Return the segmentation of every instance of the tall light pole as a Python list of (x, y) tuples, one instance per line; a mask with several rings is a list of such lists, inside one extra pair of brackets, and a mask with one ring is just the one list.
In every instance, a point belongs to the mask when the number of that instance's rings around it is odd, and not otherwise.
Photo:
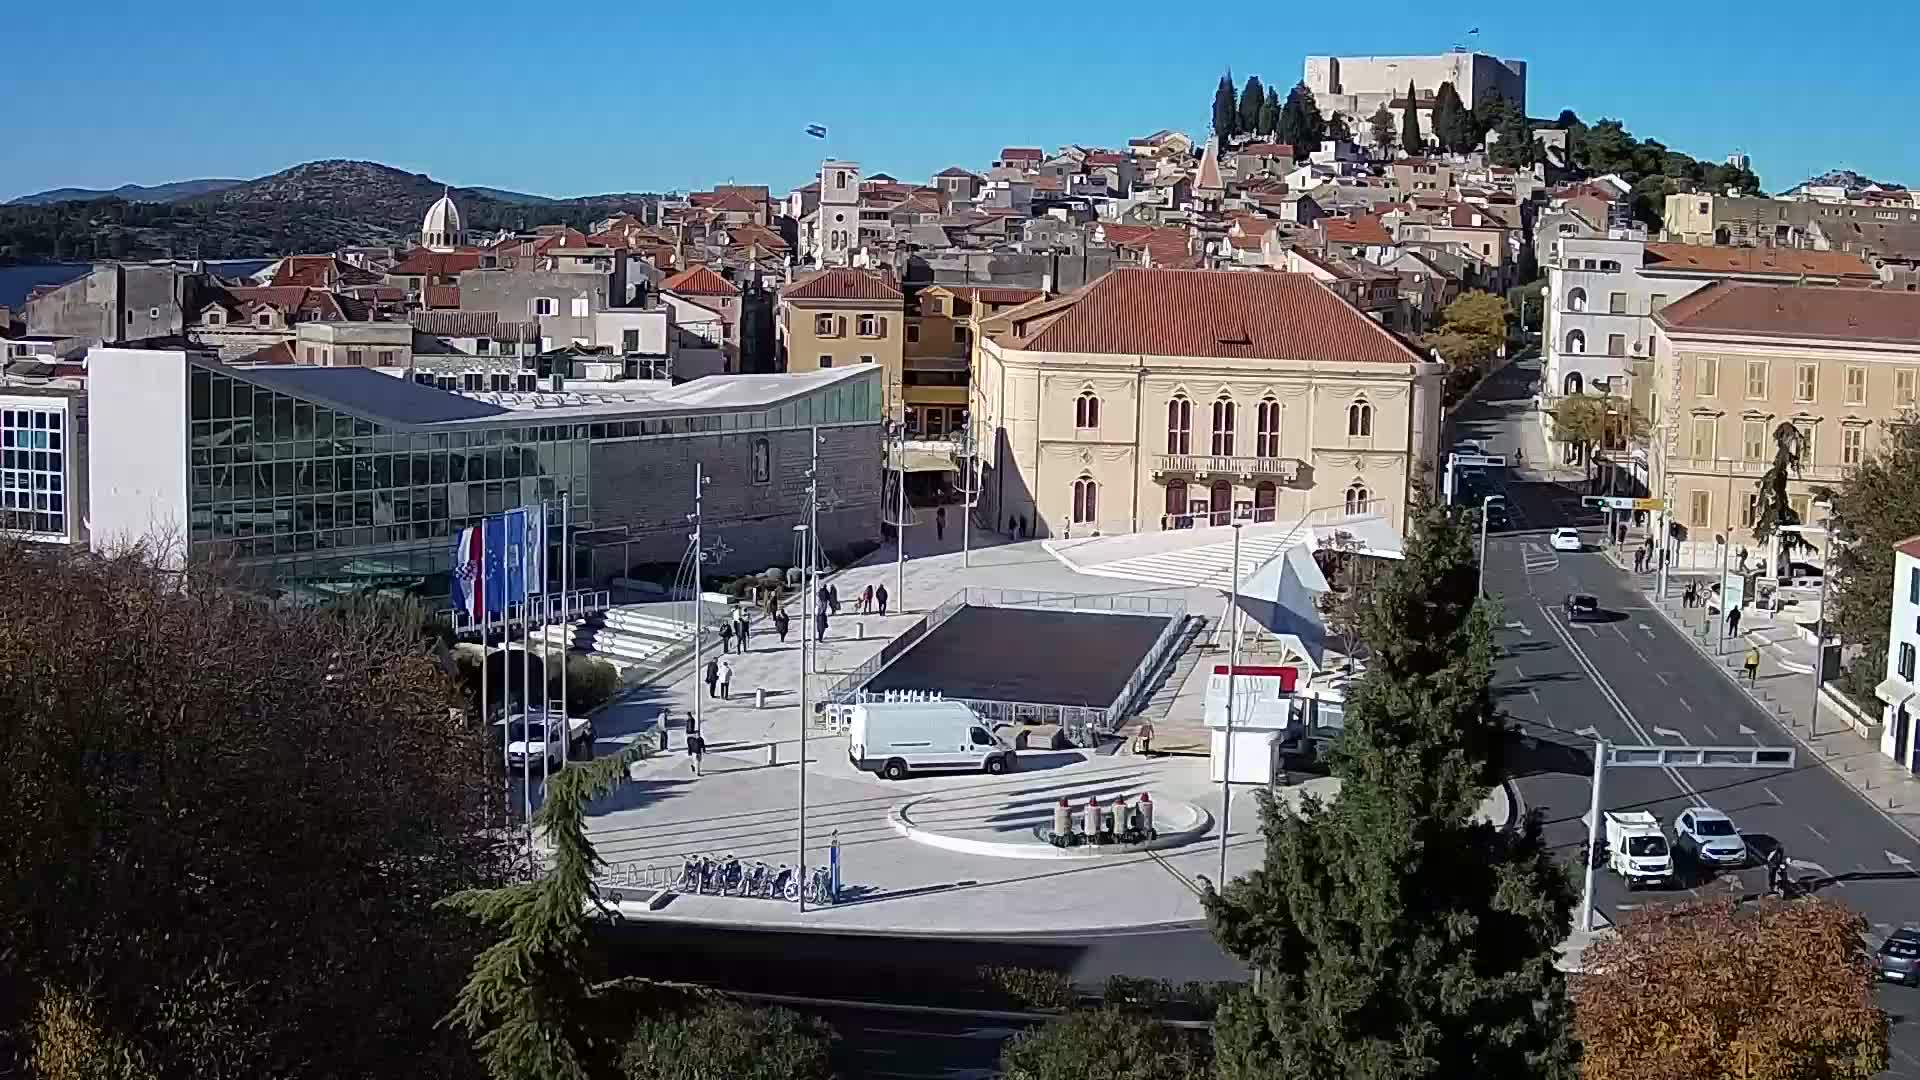
[(896, 555), (896, 593), (895, 600), (896, 610), (904, 612), (906, 608), (904, 592), (904, 541), (907, 522), (905, 439), (906, 432), (903, 423), (897, 430), (895, 465), (895, 473), (897, 492), (896, 529), (897, 550)]
[(1233, 562), (1228, 615), (1232, 622), (1230, 633), (1230, 654), (1227, 677), (1224, 745), (1222, 759), (1222, 805), (1219, 856), (1219, 888), (1224, 890), (1227, 883), (1227, 864), (1230, 824), (1231, 770), (1234, 706), (1238, 660), (1240, 651), (1240, 614), (1238, 610), (1240, 557), (1241, 521), (1235, 519), (1232, 523), (1233, 535)]
[(963, 513), (962, 520), (963, 542), (963, 568), (970, 567), (970, 519), (973, 506), (973, 496), (972, 491), (974, 463), (973, 451), (974, 443), (971, 414), (969, 413), (967, 424), (962, 430), (961, 450), (963, 469)]
[(1491, 504), (1495, 502), (1505, 503), (1504, 496), (1495, 494), (1483, 497), (1481, 505), (1479, 556), (1479, 594), (1485, 596), (1486, 559), (1488, 536), (1488, 511)]
[[(704, 613), (702, 566), (705, 556), (703, 541), (703, 502), (704, 488), (711, 481), (704, 473), (702, 464), (696, 463), (694, 482), (694, 510), (687, 515), (694, 525), (692, 536), (693, 560), (692, 632), (694, 645), (695, 698), (694, 725), (695, 732), (701, 728), (703, 715), (701, 692)], [(662, 730), (663, 742), (666, 728), (663, 722)]]
[(1727, 629), (1726, 620), (1728, 613), (1729, 592), (1727, 585), (1729, 542), (1725, 535), (1716, 533), (1715, 541), (1719, 563), (1720, 605), (1719, 617), (1720, 623), (1715, 634), (1716, 648), (1716, 655), (1724, 654)]
[[(1824, 606), (1827, 598), (1827, 576), (1830, 570), (1831, 529), (1823, 526), (1799, 525), (1786, 525), (1778, 528), (1778, 532), (1804, 536), (1808, 531), (1822, 533), (1822, 558), (1818, 621), (1816, 625), (1816, 648), (1812, 670), (1813, 692), (1809, 708), (1809, 737), (1816, 736), (1819, 694), (1823, 680), (1826, 637), (1826, 615)], [(1813, 504), (1819, 507), (1830, 509), (1830, 504)], [(1790, 575), (1791, 561), (1790, 554), (1787, 559)]]
[(1607, 745), (1604, 739), (1596, 739), (1594, 750), (1595, 757), (1592, 777), (1587, 842), (1587, 857), (1585, 861), (1581, 929), (1585, 931), (1592, 931), (1595, 877), (1594, 854), (1598, 846), (1603, 802), (1602, 793), (1607, 753)]
[(806, 788), (808, 731), (810, 720), (808, 696), (808, 637), (815, 632), (814, 626), (820, 612), (818, 592), (818, 519), (819, 497), (818, 460), (821, 437), (816, 426), (811, 429), (811, 462), (808, 471), (808, 522), (798, 528), (803, 534), (803, 548), (807, 568), (803, 578), (807, 598), (801, 606), (804, 613), (810, 603), (815, 610), (802, 629), (800, 693), (800, 729), (798, 770), (797, 853), (795, 872), (800, 883), (799, 910), (804, 913), (808, 875), (806, 857)]

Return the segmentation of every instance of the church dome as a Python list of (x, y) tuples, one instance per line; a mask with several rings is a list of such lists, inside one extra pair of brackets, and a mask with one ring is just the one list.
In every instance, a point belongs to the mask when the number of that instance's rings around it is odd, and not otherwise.
[(427, 211), (423, 221), (421, 237), (423, 245), (432, 248), (450, 248), (460, 246), (463, 231), (461, 218), (458, 210), (448, 194), (443, 194)]

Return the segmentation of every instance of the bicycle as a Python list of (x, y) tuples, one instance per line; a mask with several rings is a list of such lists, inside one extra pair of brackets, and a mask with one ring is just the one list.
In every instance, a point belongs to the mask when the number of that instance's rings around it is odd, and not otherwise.
[(764, 862), (756, 861), (746, 870), (741, 895), (756, 898), (764, 897), (767, 884), (768, 870), (767, 866)]
[(807, 883), (806, 892), (808, 902), (818, 905), (827, 905), (833, 903), (834, 899), (830, 871), (826, 866), (814, 868)]
[(683, 893), (698, 894), (701, 890), (701, 883), (704, 879), (705, 873), (704, 867), (705, 857), (701, 855), (692, 855), (685, 857), (678, 887)]
[(737, 895), (743, 876), (742, 865), (737, 857), (730, 853), (720, 863), (716, 872), (716, 894), (721, 895)]
[(771, 875), (766, 896), (770, 899), (784, 899), (791, 901), (798, 900), (798, 891), (793, 867), (781, 862)]

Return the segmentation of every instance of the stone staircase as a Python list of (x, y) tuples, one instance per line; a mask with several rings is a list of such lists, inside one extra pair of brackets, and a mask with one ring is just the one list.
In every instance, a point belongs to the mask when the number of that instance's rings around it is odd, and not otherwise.
[(662, 605), (627, 605), (614, 607), (565, 625), (554, 624), (543, 627), (536, 638), (553, 647), (563, 647), (572, 652), (590, 655), (611, 662), (624, 673), (628, 668), (660, 666), (672, 659), (676, 652), (690, 647), (689, 629), (684, 621), (648, 613), (647, 608)]
[(1136, 713), (1137, 717), (1159, 723), (1165, 719), (1188, 678), (1208, 651), (1197, 645), (1218, 621), (1217, 617), (1200, 615), (1188, 616), (1187, 623), (1171, 652), (1171, 665), (1163, 665), (1163, 672), (1147, 701)]

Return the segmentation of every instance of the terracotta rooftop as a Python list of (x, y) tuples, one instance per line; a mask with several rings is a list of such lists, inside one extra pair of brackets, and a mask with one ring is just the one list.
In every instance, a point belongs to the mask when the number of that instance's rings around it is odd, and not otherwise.
[(422, 311), (411, 314), (410, 321), (415, 329), (424, 334), (447, 337), (485, 337), (500, 341), (537, 342), (540, 338), (538, 323), (533, 321), (509, 322), (499, 320), (497, 313), (488, 311)]
[(1044, 154), (1042, 150), (1037, 148), (1029, 148), (1007, 147), (1000, 151), (999, 160), (1006, 161), (1040, 161), (1044, 159)]
[(1113, 270), (1073, 295), (1070, 305), (1014, 347), (1049, 352), (1325, 361), (1339, 363), (1420, 363), (1422, 358), (1412, 348), (1317, 281), (1303, 274), (1198, 270), (1128, 269)]
[(395, 276), (418, 275), (455, 275), (466, 270), (476, 269), (480, 266), (481, 254), (477, 249), (435, 252), (422, 248), (411, 251), (385, 273)]
[(1894, 545), (1894, 550), (1920, 560), (1920, 536), (1915, 536), (1899, 542)]
[(1044, 295), (1042, 290), (1035, 288), (982, 286), (963, 290), (977, 301), (991, 305), (1017, 304), (1024, 303)]
[(1847, 341), (1878, 342), (1920, 345), (1920, 293), (1841, 286), (1784, 285), (1732, 281), (1722, 279), (1662, 309), (1655, 317), (1658, 324), (1671, 331)]
[(782, 298), (790, 300), (854, 300), (899, 301), (904, 299), (904, 294), (895, 284), (890, 275), (849, 268), (832, 268), (813, 273), (798, 279), (782, 292)]
[(1329, 242), (1365, 245), (1390, 245), (1394, 240), (1377, 216), (1361, 216), (1350, 218), (1328, 218), (1323, 222)]
[(695, 265), (663, 280), (660, 285), (661, 291), (690, 296), (719, 296), (731, 298), (739, 295), (739, 290), (718, 273), (703, 265)]
[(1646, 265), (1675, 269), (1697, 269), (1709, 272), (1793, 276), (1808, 275), (1840, 278), (1849, 277), (1877, 280), (1878, 274), (1858, 255), (1844, 252), (1778, 248), (1705, 246), (1670, 243), (1647, 243), (1646, 248)]
[(458, 309), (460, 305), (460, 291), (458, 285), (428, 285), (424, 290), (424, 306), (430, 309)]
[(953, 166), (934, 174), (936, 178), (970, 178), (979, 179), (978, 175), (964, 168)]
[(1291, 144), (1272, 142), (1255, 142), (1240, 147), (1237, 153), (1255, 156), (1267, 156), (1292, 158), (1296, 155), (1294, 148)]
[(350, 264), (332, 255), (297, 255), (284, 258), (276, 265), (270, 284), (277, 286), (302, 286), (318, 288), (333, 288), (346, 285), (360, 285), (377, 284), (382, 280), (381, 275)]

